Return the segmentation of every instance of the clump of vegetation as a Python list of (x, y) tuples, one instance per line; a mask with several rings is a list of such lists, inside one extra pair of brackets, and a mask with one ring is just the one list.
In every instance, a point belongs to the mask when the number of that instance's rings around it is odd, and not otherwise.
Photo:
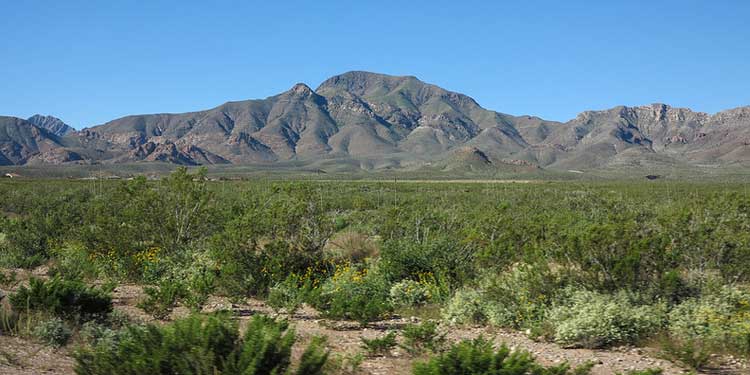
[(167, 319), (179, 301), (187, 296), (187, 290), (180, 280), (166, 279), (160, 282), (156, 287), (145, 287), (144, 291), (147, 297), (137, 305), (156, 319)]
[(389, 354), (391, 350), (395, 348), (398, 344), (396, 340), (396, 332), (388, 332), (385, 336), (371, 339), (361, 338), (361, 346), (369, 356), (384, 356)]
[(453, 345), (444, 353), (438, 355), (425, 362), (420, 362), (416, 364), (413, 371), (413, 375), (433, 375), (456, 374), (479, 375), (504, 374), (566, 375), (584, 375), (589, 373), (591, 365), (583, 366), (572, 370), (568, 364), (562, 364), (557, 366), (545, 367), (536, 362), (529, 352), (521, 351), (512, 351), (505, 345), (496, 350), (491, 342), (481, 337), (473, 340), (465, 340)]
[(551, 310), (549, 314), (549, 321), (554, 328), (554, 340), (562, 344), (568, 346), (591, 348), (600, 348), (623, 343), (634, 343), (650, 334), (658, 331), (664, 326), (666, 318), (664, 306), (637, 305), (631, 296), (626, 293), (620, 293), (613, 295), (608, 295), (582, 290), (572, 291), (570, 297), (566, 298), (563, 303)]
[(95, 287), (90, 287), (80, 281), (65, 280), (58, 278), (53, 278), (47, 281), (41, 279), (33, 278), (29, 282), (29, 287), (23, 286), (18, 289), (16, 293), (10, 296), (10, 302), (15, 311), (40, 312), (65, 319), (82, 321), (105, 318), (112, 310), (112, 300), (109, 294)]
[[(678, 305), (669, 313), (669, 335), (681, 349), (675, 351), (687, 353), (678, 357), (686, 358), (708, 350), (734, 353), (745, 356), (750, 355), (750, 303), (750, 291), (747, 289), (728, 286), (724, 286), (716, 290), (707, 290), (702, 297), (689, 299)], [(697, 355), (699, 360), (704, 355)]]
[(68, 343), (73, 334), (69, 326), (61, 319), (56, 317), (42, 322), (34, 328), (33, 333), (34, 336), (47, 345), (55, 347), (61, 347)]
[(435, 321), (424, 321), (418, 324), (410, 324), (404, 327), (402, 331), (403, 341), (402, 347), (408, 352), (413, 355), (421, 354), (427, 351), (434, 352), (439, 352), (444, 348), (446, 341), (446, 333), (440, 331), (438, 325)]
[(66, 279), (75, 280), (87, 280), (95, 278), (100, 273), (96, 264), (90, 261), (88, 252), (81, 244), (67, 243), (50, 251), (55, 260), (50, 268), (49, 274), (55, 276)]
[(327, 317), (350, 319), (355, 320), (364, 326), (373, 321), (381, 318), (392, 309), (388, 301), (389, 286), (382, 276), (368, 268), (359, 268), (347, 265), (338, 268), (334, 275), (321, 286), (321, 290), (315, 301), (316, 307), (322, 310)]
[(695, 370), (700, 370), (706, 367), (711, 361), (711, 346), (710, 346), (698, 339), (692, 338), (683, 338), (668, 336), (661, 340), (661, 348), (663, 356), (668, 359), (682, 364)]
[(487, 302), (479, 291), (469, 288), (458, 290), (445, 307), (442, 312), (443, 319), (452, 324), (477, 324), (487, 322), (486, 306)]
[(283, 310), (286, 313), (292, 315), (302, 306), (307, 296), (303, 287), (298, 286), (298, 279), (295, 275), (291, 275), (283, 282), (279, 283), (270, 288), (266, 302), (271, 307), (276, 310), (277, 313)]
[(422, 305), (430, 301), (430, 293), (427, 287), (421, 283), (413, 280), (406, 279), (396, 283), (392, 286), (389, 293), (390, 297), (389, 302), (395, 307), (413, 307)]
[[(441, 308), (445, 321), (456, 324), (486, 324), (530, 331), (534, 338), (560, 341), (563, 345), (595, 347), (638, 342), (653, 334), (665, 336), (664, 348), (675, 358), (699, 368), (709, 352), (749, 357), (747, 287), (750, 283), (750, 197), (742, 184), (685, 183), (651, 184), (646, 187), (625, 182), (518, 184), (398, 184), (379, 182), (236, 181), (217, 184), (206, 181), (206, 171), (181, 168), (157, 182), (138, 177), (128, 181), (102, 181), (94, 187), (89, 182), (53, 181), (44, 184), (17, 182), (0, 184), (0, 267), (49, 266), (52, 281), (33, 281), (12, 300), (13, 309), (0, 314), (0, 331), (30, 334), (37, 323), (59, 316), (75, 333), (86, 320), (99, 323), (102, 332), (91, 332), (92, 341), (117, 341), (122, 330), (101, 318), (111, 309), (105, 288), (88, 288), (80, 281), (98, 278), (151, 286), (142, 306), (156, 317), (165, 318), (178, 303), (200, 312), (211, 294), (218, 294), (242, 303), (249, 297), (265, 298), (276, 310), (292, 313), (304, 302), (318, 309), (326, 318), (358, 320), (363, 325), (396, 313), (420, 315)], [(0, 282), (14, 286), (19, 282), (5, 279)]]
[[(83, 375), (126, 374), (192, 374), (199, 373), (222, 374), (283, 374), (291, 367), (291, 348), (295, 341), (294, 332), (286, 323), (257, 315), (250, 323), (245, 334), (241, 337), (236, 323), (222, 316), (199, 316), (195, 315), (163, 326), (149, 325), (128, 327), (114, 343), (98, 343), (75, 352), (76, 373)], [(303, 353), (296, 374), (313, 375), (320, 374), (328, 356), (321, 340), (314, 340)]]

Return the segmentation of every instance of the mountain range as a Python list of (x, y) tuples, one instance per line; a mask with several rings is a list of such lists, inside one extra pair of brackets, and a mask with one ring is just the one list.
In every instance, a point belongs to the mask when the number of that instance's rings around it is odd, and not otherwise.
[(661, 104), (583, 112), (568, 122), (548, 121), (534, 116), (514, 116), (485, 109), (470, 97), (423, 82), (412, 76), (395, 76), (355, 71), (331, 77), (314, 90), (302, 83), (294, 85), (290, 90), (264, 99), (229, 102), (208, 110), (177, 114), (154, 114), (129, 116), (77, 131), (55, 117), (35, 115), (28, 119), (0, 115), (0, 165), (73, 164), (163, 162), (188, 165), (235, 164), (271, 164), (290, 161), (314, 165), (343, 165), (354, 169), (376, 170), (390, 168), (437, 168), (442, 170), (510, 166), (557, 169), (590, 169), (640, 165), (718, 165), (743, 164), (750, 161), (750, 106), (728, 110), (711, 115)]

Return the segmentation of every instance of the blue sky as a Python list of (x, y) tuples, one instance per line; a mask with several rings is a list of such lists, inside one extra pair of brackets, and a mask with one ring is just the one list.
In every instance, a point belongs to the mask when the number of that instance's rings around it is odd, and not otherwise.
[(299, 81), (315, 87), (327, 77), (351, 70), (365, 70), (397, 75), (414, 75), (425, 81), (472, 96), (486, 108), (517, 115), (530, 114), (553, 120), (568, 120), (583, 110), (660, 102), (711, 112), (750, 104), (750, 1), (691, 1), (366, 1), (109, 1), (0, 1), (0, 114), (27, 117), (35, 113), (56, 115), (79, 129), (129, 114), (190, 111), (210, 108), (230, 100), (261, 98), (286, 90)]

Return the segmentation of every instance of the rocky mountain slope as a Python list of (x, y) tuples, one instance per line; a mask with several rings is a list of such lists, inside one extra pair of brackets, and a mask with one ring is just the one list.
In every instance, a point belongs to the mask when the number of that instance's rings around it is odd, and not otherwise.
[(44, 128), (54, 134), (58, 136), (63, 136), (75, 132), (75, 129), (71, 127), (58, 118), (51, 116), (47, 116), (36, 114), (26, 120), (38, 127)]
[(282, 93), (265, 99), (229, 102), (209, 110), (178, 114), (158, 114), (129, 116), (76, 132), (54, 117), (34, 116), (28, 121), (6, 117), (0, 118), (0, 163), (11, 164), (41, 163), (120, 163), (157, 161), (188, 165), (223, 164), (266, 164), (293, 160), (305, 163), (344, 164), (366, 169), (440, 167), (450, 170), (466, 165), (469, 169), (514, 165), (532, 168), (585, 169), (656, 163), (677, 164), (728, 164), (750, 162), (750, 107), (737, 108), (712, 115), (660, 104), (637, 107), (620, 107), (599, 111), (588, 111), (565, 123), (544, 120), (536, 117), (508, 115), (485, 109), (470, 97), (429, 84), (410, 76), (399, 77), (365, 72), (349, 72), (327, 79), (315, 90), (301, 83)]

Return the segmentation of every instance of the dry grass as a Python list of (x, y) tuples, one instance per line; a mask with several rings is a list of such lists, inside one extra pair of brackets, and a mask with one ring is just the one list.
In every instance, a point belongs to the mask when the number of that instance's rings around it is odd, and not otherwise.
[(346, 230), (335, 235), (326, 243), (325, 250), (335, 258), (356, 263), (362, 262), (366, 259), (371, 258), (378, 258), (380, 250), (375, 240), (367, 235), (351, 230)]

